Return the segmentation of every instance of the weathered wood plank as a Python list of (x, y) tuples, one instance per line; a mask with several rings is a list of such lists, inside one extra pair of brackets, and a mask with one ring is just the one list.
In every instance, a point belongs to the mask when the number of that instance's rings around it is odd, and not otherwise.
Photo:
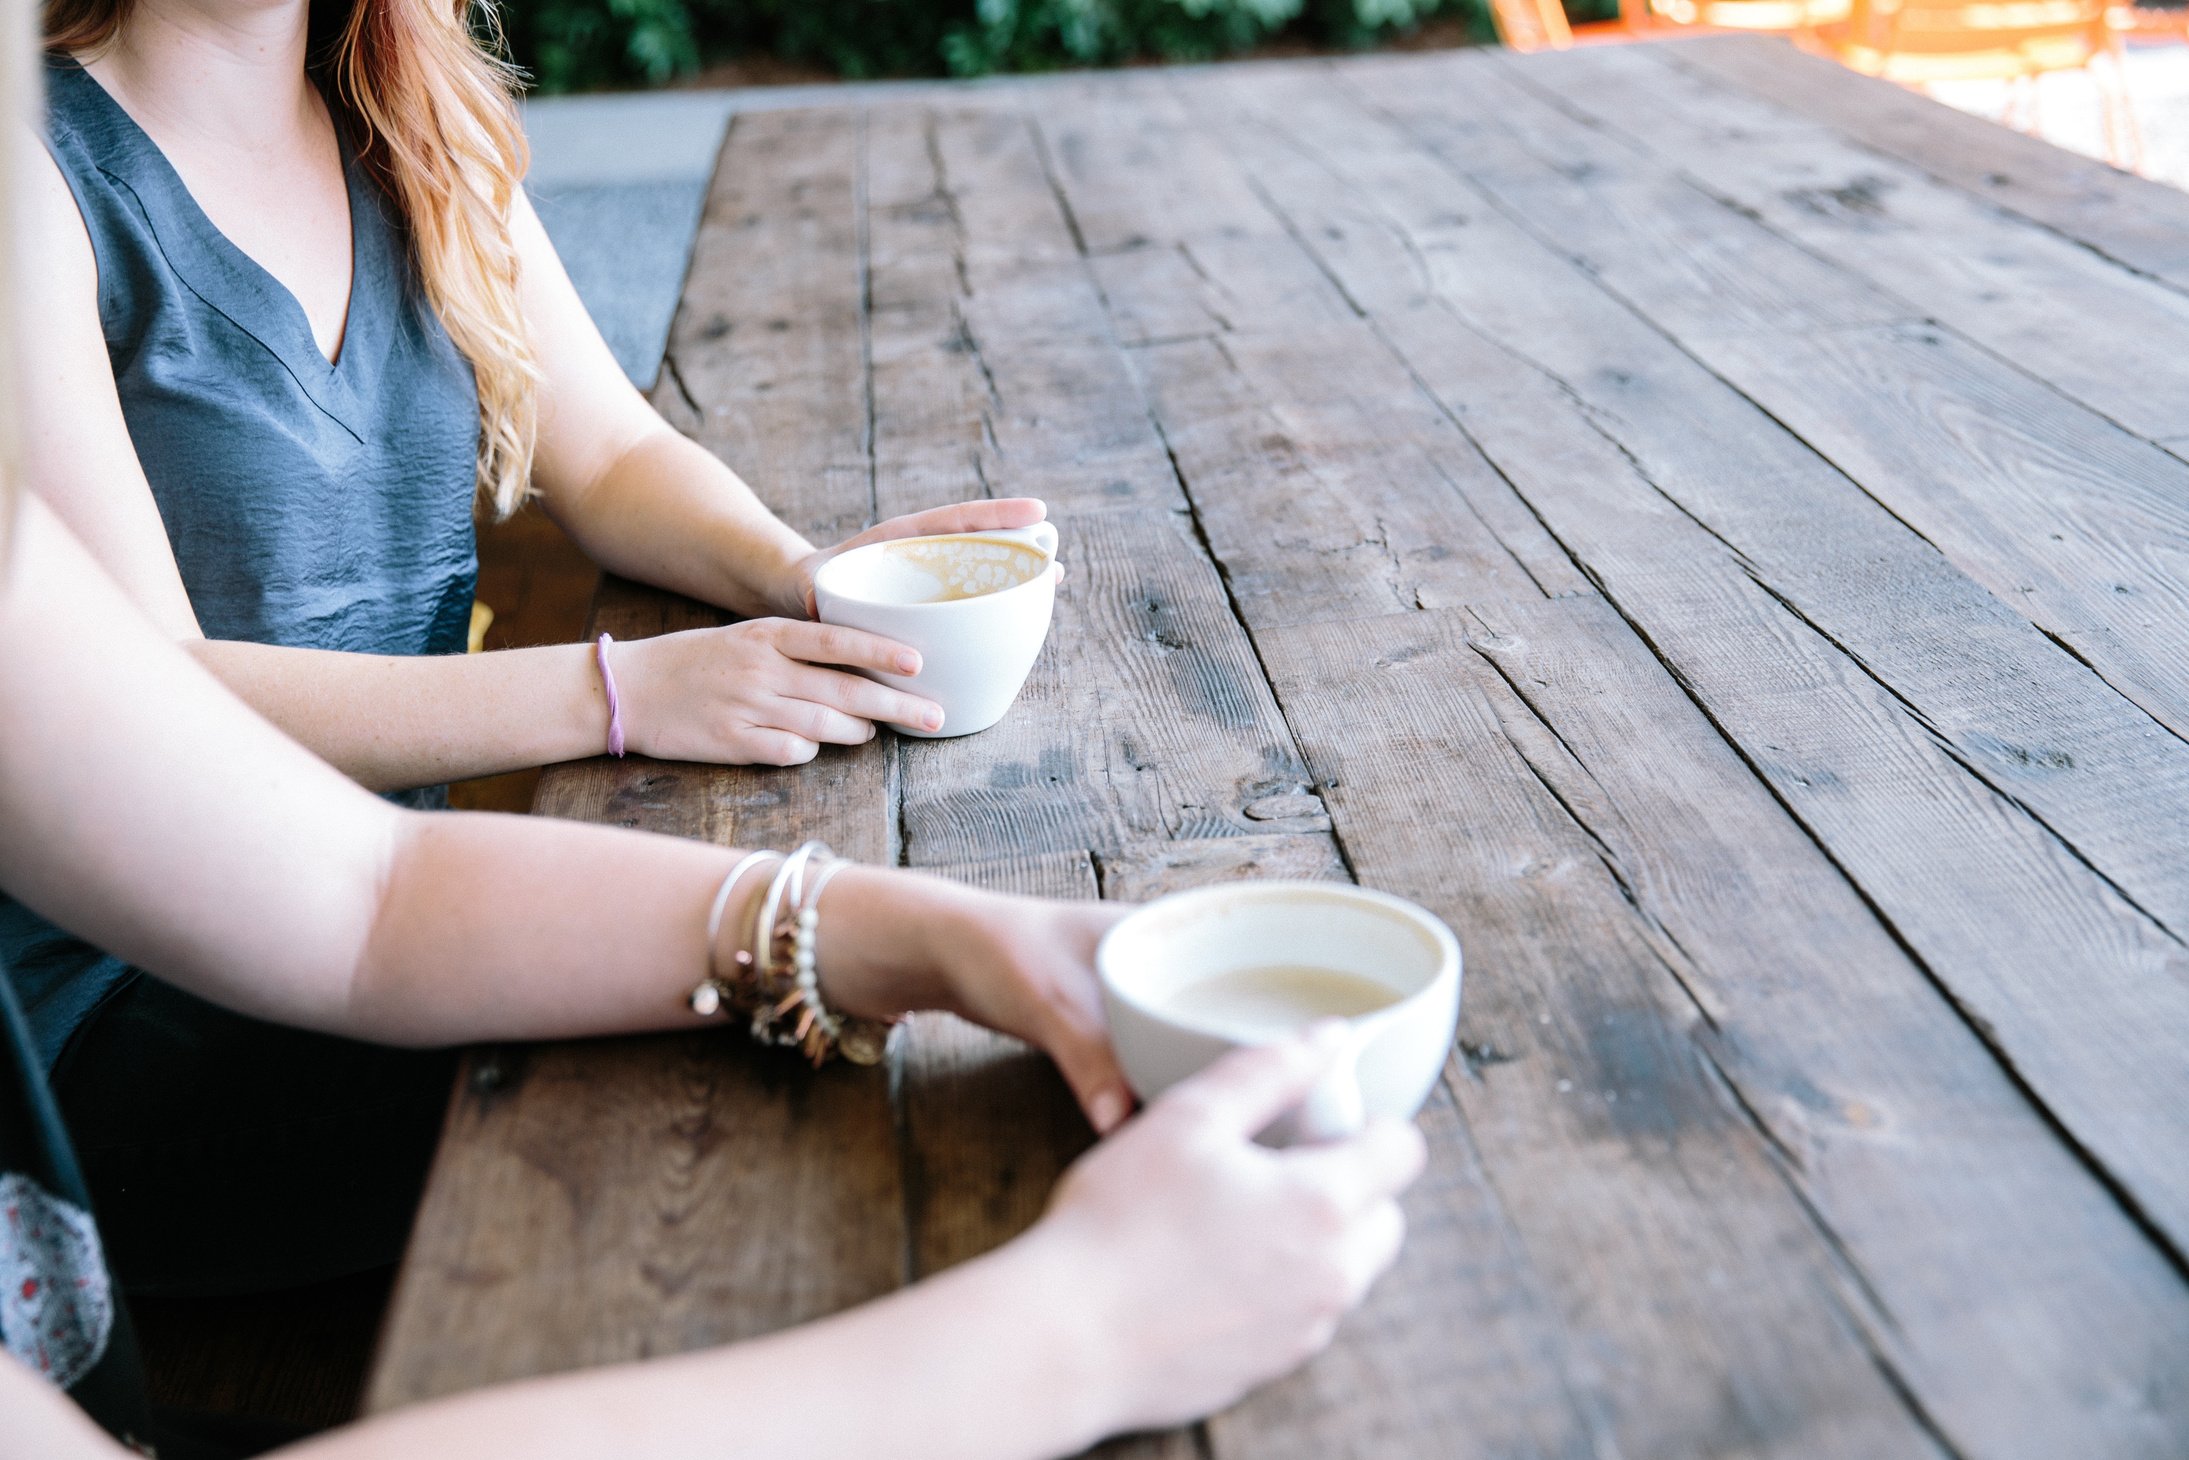
[[(1646, 131), (1653, 116), (1625, 103), (1667, 72), (1656, 64), (1583, 58), (1509, 72), (1517, 84), (1491, 98), (1516, 130), (1556, 137), (1537, 179), (1487, 178), (1485, 185), (1542, 239), (1557, 243), (1729, 381), (1749, 394), (2002, 599), (2058, 637), (2177, 734), (2189, 734), (2189, 601), (2182, 588), (2189, 551), (2189, 476), (2178, 461), (2059, 394), (2064, 389), (2157, 436), (2180, 422), (2189, 381), (2189, 301), (2021, 223), (1999, 220), (1959, 197), (1902, 219), (1885, 214), (1895, 184), (1870, 176), (1862, 223), (1836, 252), (1865, 274), (1903, 285), (1903, 296), (2009, 359), (2044, 363), (2047, 383), (1933, 325), (1729, 332), (1683, 278), (1688, 255), (1618, 227), (1626, 212), (1590, 179), (1569, 182), (1580, 158), (1561, 149), (1573, 135), (1593, 154), (1606, 143), (1548, 107), (1545, 94), (1576, 110), (1585, 102)], [(1674, 134), (1693, 170), (1719, 178), (1751, 143), (1714, 144), (1703, 95)], [(1747, 295), (1805, 316), (1814, 287), (1808, 269), (1786, 274), (1777, 259), (1758, 253)], [(1729, 195), (1728, 237), (1766, 231), (1747, 220), (1783, 192), (1749, 180)], [(1799, 220), (1829, 211), (1798, 188), (1771, 218), (1817, 247)], [(1813, 159), (1831, 157), (1827, 145), (1800, 138), (1771, 143), (1804, 160), (1795, 173), (1815, 178)], [(1618, 236), (1614, 265), (1564, 240)], [(1911, 312), (1880, 291), (1878, 316)], [(1743, 112), (1715, 128), (1748, 134)], [(1641, 64), (1643, 86), (1614, 84)], [(1670, 170), (1650, 186), (1679, 187)]]
[[(2178, 746), (1956, 573), (1816, 457), (1604, 292), (1591, 277), (1491, 212), (1450, 227), (1423, 216), (1406, 223), (1438, 280), (1439, 305), (1378, 317), (1379, 326), (1559, 538), (1685, 676), (1772, 783), (2066, 1123), (2180, 1243), (2189, 1220), (2171, 1136), (2145, 1093), (2189, 1079), (2173, 1052), (2189, 1040), (2181, 945), (2089, 871), (2083, 839), (2119, 855), (2108, 876), (2158, 902), (2177, 897), (2185, 879), (2133, 798), (2154, 784), (2170, 805), (2188, 783), (2171, 763)], [(1453, 88), (1406, 90), (1378, 71), (1378, 104), (1405, 108), (1430, 148), (1444, 145), (1437, 123), (1462, 107)], [(1346, 239), (1324, 238), (1311, 211), (1294, 226), (1341, 281), (1356, 277)], [(1316, 127), (1335, 148), (1385, 147), (1374, 117), (1356, 110), (1350, 128)], [(2088, 744), (2108, 769), (2082, 776), (2029, 748)], [(2031, 673), (2066, 697), (2058, 702), (2028, 696)], [(1414, 196), (1385, 196), (1386, 210), (1402, 216)], [(1286, 111), (1309, 123), (1303, 98), (1286, 96)]]
[(672, 328), (657, 396), (675, 403), (672, 421), (737, 469), (780, 517), (820, 542), (836, 542), (867, 525), (872, 507), (864, 330), (861, 118), (851, 111), (751, 112), (733, 118), (698, 232), (689, 276)]
[(1099, 294), (1079, 258), (1029, 124), (1014, 113), (905, 107), (876, 113), (869, 167), (878, 511), (885, 516), (979, 495), (1038, 494), (1056, 506), (1181, 505), (1174, 475), (1116, 348)]
[(814, 1073), (791, 1054), (715, 1033), (485, 1051), (473, 1057), (459, 1088), (390, 1309), (365, 1406), (370, 1412), (499, 1381), (735, 1341), (822, 1316), (898, 1286), (904, 1247), (899, 1167), (885, 1071), (836, 1066)]
[[(468, 1059), (393, 1301), (366, 1403), (374, 1410), (499, 1380), (737, 1340), (823, 1315), (896, 1286), (906, 1245), (895, 1122), (884, 1073), (837, 1068), (814, 1075), (791, 1059), (712, 1034), (479, 1051)], [(857, 118), (834, 114), (779, 114), (738, 120), (710, 198), (658, 395), (693, 436), (742, 468), (785, 520), (828, 539), (863, 526), (869, 512)], [(549, 769), (535, 811), (735, 844), (784, 846), (816, 834), (861, 861), (894, 861), (889, 753), (870, 743), (791, 772), (598, 760)], [(722, 622), (717, 610), (610, 579), (595, 605), (594, 627), (631, 638)]]
[[(1462, 1045), (1450, 1082), (1464, 1124), (1445, 1128), (1434, 1159), (1478, 1161), (1526, 1257), (1554, 1346), (1530, 1356), (1537, 1391), (1553, 1384), (1569, 1406), (1556, 1429), (1543, 1409), (1472, 1372), (1481, 1344), (1453, 1309), (1490, 1286), (1443, 1254), (1436, 1272), (1393, 1273), (1397, 1311), (1382, 1373), (1319, 1363), (1275, 1391), (1271, 1404), (1210, 1423), (1219, 1455), (1433, 1454), (1463, 1434), (1483, 1453), (1919, 1455), (1934, 1445), (1858, 1336), (1836, 1251), (1785, 1184), (1766, 1141), (1697, 1051), (1698, 1013), (1590, 839), (1515, 753), (1477, 679), (1476, 657), (1438, 614), (1270, 629), (1259, 636), (1279, 694), (1311, 757), (1353, 867), (1367, 883), (1425, 902), (1454, 925), (1470, 962)], [(1423, 806), (1460, 811), (1458, 827), (1424, 824)]]
[(1217, 143), (1192, 123), (1160, 74), (1108, 76), (1059, 94), (1039, 111), (1039, 125), (1056, 178), (1067, 196), (1078, 237), (1086, 251), (1100, 255), (1170, 241), (1281, 236), (1275, 222), (1257, 214), (1252, 190), (1226, 162)]
[[(1054, 1065), (1040, 1052), (947, 1015), (916, 1015), (902, 1040), (900, 1107), (904, 1124), (910, 1278), (926, 1276), (992, 1249), (1027, 1229), (1041, 1215), (1058, 1176), (1093, 1138)], [(930, 869), (957, 881), (1026, 896), (1087, 900), (1099, 894), (1089, 854), (1081, 851), (1030, 855)]]
[(1099, 858), (1097, 866), (1104, 896), (1115, 900), (1142, 901), (1206, 884), (1239, 880), (1351, 880), (1333, 837), (1326, 831), (1149, 843), (1122, 849)]
[(2043, 1456), (2082, 1451), (2164, 1456), (2189, 1438), (2189, 1397), (2172, 1356), (2189, 1350), (2189, 1292), (2176, 1269), (2053, 1133), (2042, 1113), (2012, 1080), (1626, 624), (1600, 599), (1484, 607), (1440, 632), (1483, 658), (1527, 708), (1505, 701), (1503, 731), (1591, 839), (1704, 1017), (1696, 1043), (1781, 1155), (1781, 1170), (1846, 1259), (1851, 1311), (1869, 1343), (1963, 1454)]
[(2189, 466), (1932, 326), (1900, 326), (1791, 341), (1706, 340), (1693, 344), (1697, 356), (1826, 456), (1996, 597), (2027, 615), (2174, 734), (2189, 739)]
[[(1153, 342), (1131, 353), (1158, 421), (1242, 614), (1255, 624), (1370, 614), (1459, 599), (1467, 591), (1557, 594), (1585, 585), (1526, 509), (1368, 331), (1351, 302), (1302, 262), (1262, 199), (1234, 189), (1231, 214), (1218, 214), (1212, 197), (1178, 220), (1138, 215), (1134, 235), (1146, 247), (1094, 261), (1123, 336)], [(1154, 172), (1119, 173), (1090, 161), (1063, 185), (1075, 212), (1129, 211)], [(1073, 122), (1102, 137), (1125, 127), (1102, 119), (1123, 104), (1101, 99), (1082, 109)], [(1180, 120), (1200, 138), (1223, 139), (1189, 110)], [(1167, 184), (1177, 192), (1196, 188), (1183, 160)]]
[(1598, 47), (1507, 70), (1513, 82), (1647, 154), (1660, 166), (1835, 265), (1861, 278), (2137, 433), (2154, 438), (2189, 430), (2189, 297), (2072, 242), (1850, 141), (1838, 132), (1682, 68), (1658, 47)]
[(1091, 847), (1100, 852), (1152, 839), (1190, 839), (1291, 829), (1320, 817), (1301, 762), (1243, 631), (1225, 601), (1222, 583), (1183, 515), (1127, 510), (1066, 515), (1059, 520), (1068, 575), (1062, 584), (1049, 643), (1012, 712), (992, 730), (961, 740), (904, 743), (903, 844), (913, 864), (975, 860), (1022, 851)]
[[(1301, 797), (1290, 819), (1319, 817), (1289, 738), (1217, 573), (1194, 537), (1172, 465), (1119, 351), (1093, 279), (1078, 254), (1033, 129), (1016, 113), (922, 109), (879, 114), (870, 166), (878, 491), (884, 512), (914, 510), (970, 493), (1043, 495), (1054, 502), (1068, 570), (1045, 655), (1008, 719), (973, 740), (903, 744), (905, 857), (920, 864), (1261, 831), (1273, 797)], [(1020, 230), (1034, 239), (1031, 262), (1010, 247)]]
[(2133, 268), (2189, 288), (2189, 199), (2176, 189), (2141, 179), (1892, 85), (1862, 77), (1824, 59), (1804, 55), (1781, 42), (1746, 36), (1674, 42), (1664, 55), (1686, 69), (1730, 82), (1774, 104), (1823, 121), (1856, 141), (2059, 232)]
[[(2128, 805), (2135, 783), (2044, 775), (2070, 767), (2030, 765), (1989, 778), (2032, 746), (2095, 744), (2100, 754), (2164, 765), (2164, 739), (2123, 730), (2110, 696), (2072, 693), (2065, 705), (2028, 700), (2020, 680), (2031, 669), (2061, 683), (2065, 656), (2036, 654), (1990, 602), (1865, 522), (1850, 487), (1771, 424), (1548, 252), (1480, 225), (1448, 235), (1447, 314), (1387, 320), (1387, 331), (1556, 534), (1665, 655), (1778, 791), (2057, 1113), (2180, 1242), (2189, 1224), (2173, 1141), (2147, 1092), (2189, 1079), (2174, 1051), (2189, 1037), (2179, 947), (2018, 805), (2023, 788), (2050, 799), (2047, 822), (2102, 841), (2101, 808)], [(2164, 841), (2144, 829), (2112, 837), (2125, 856)], [(2135, 864), (2162, 890), (2165, 876), (2148, 850)], [(1893, 665), (1890, 691), (1870, 677), (1878, 662)], [(1777, 562), (1805, 563), (1779, 591)], [(1872, 546), (1891, 551), (1891, 569), (1870, 568)], [(2016, 801), (1990, 789), (2012, 781)]]
[[(1438, 297), (1458, 319), (1428, 311), (1391, 312), (1383, 327), (1478, 436), (1512, 430), (1506, 414), (1469, 404), (1494, 384), (1467, 380), (1471, 370), (1523, 368), (1512, 388), (1567, 415), (1576, 403), (1593, 433), (1608, 433), (1637, 458), (1651, 486), (1700, 519), (1804, 615), (1911, 703), (1958, 757), (2032, 810), (2171, 928), (2189, 916), (2189, 850), (2148, 827), (2189, 820), (2189, 756), (2154, 724), (2064, 659), (2029, 626), (2026, 593), (1986, 594), (1821, 458), (1575, 271), (1551, 262), (1549, 241), (1527, 238), (1498, 215), (1477, 213), (1463, 231), (1399, 202), (1389, 224), (1406, 229), (1436, 272)], [(2153, 530), (2162, 541), (2181, 537), (2163, 524), (2180, 512), (2131, 476), (2132, 497), (2118, 504), (2085, 480), (2079, 491), (2100, 523), (2129, 515), (2126, 536)], [(1348, 282), (1366, 272), (1350, 250), (1323, 242), (1324, 260)], [(1866, 422), (1881, 409), (1907, 410), (1886, 391), (1851, 407)], [(2172, 463), (2129, 444), (2148, 472), (2173, 473)], [(1790, 357), (1811, 346), (1783, 338), (1773, 348)], [(1442, 149), (1441, 129), (1424, 122), (1423, 139)], [(1782, 404), (1797, 411), (1799, 387), (1789, 382)], [(1404, 108), (1404, 92), (1386, 84), (1381, 96)], [(1379, 140), (1360, 118), (1351, 136)], [(2035, 526), (2036, 547), (2059, 548)], [(2041, 503), (2004, 509), (2041, 515)], [(1576, 432), (1583, 453), (1601, 450)]]
[[(1703, 521), (1801, 612), (1904, 696), (1984, 779), (2022, 801), (2172, 927), (2189, 914), (2189, 851), (2147, 827), (2189, 817), (2189, 755), (1973, 582), (1768, 418), (1484, 202), (1459, 211), (1398, 157), (1404, 144), (1375, 118), (1328, 100), (1289, 94), (1281, 113), (1300, 119), (1294, 149), (1320, 141), (1326, 176), (1388, 179), (1375, 208), (1354, 200), (1342, 230), (1329, 228), (1330, 189), (1293, 183), (1271, 192), (1341, 284), (1375, 307), (1378, 327), (1437, 389), (1445, 406), (1479, 436), (1516, 430), (1511, 411), (1570, 418), (1571, 448), (1537, 431), (1530, 449), (1576, 452), (1561, 470), (1591, 472), (1606, 432), (1642, 456), (1651, 485)], [(1390, 277), (1378, 264), (1395, 245), (1362, 240), (1376, 230), (1403, 232), (1430, 283), (1381, 293)], [(1423, 137), (1443, 149), (1449, 132), (1478, 136), (1476, 122), (1430, 97), (1421, 101)], [(1381, 101), (1404, 107), (1406, 92), (1379, 69)], [(2074, 744), (2073, 765), (2062, 765), (2058, 746)], [(1259, 149), (1245, 161), (1258, 174), (1266, 161)], [(1280, 133), (1282, 117), (1264, 117), (1264, 130)]]

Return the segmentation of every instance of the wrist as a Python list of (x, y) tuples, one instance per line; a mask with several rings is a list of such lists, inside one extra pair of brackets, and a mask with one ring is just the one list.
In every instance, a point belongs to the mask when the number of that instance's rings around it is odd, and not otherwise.
[(954, 951), (963, 947), (967, 935), (964, 888), (920, 874), (854, 864), (845, 868), (830, 884), (822, 896), (818, 929), (818, 966), (824, 998), (839, 1012), (888, 1019), (917, 1010), (955, 1008), (948, 971)]
[(1040, 1434), (1026, 1436), (1040, 1454), (1077, 1454), (1133, 1423), (1129, 1404), (1118, 1382), (1120, 1349), (1101, 1316), (1107, 1306), (1093, 1299), (1106, 1280), (1101, 1253), (1092, 1249), (1080, 1231), (1066, 1231), (1046, 1217), (1032, 1229), (956, 1271), (976, 1271), (991, 1286), (999, 1308), (992, 1331), (1003, 1349), (994, 1359), (994, 1375), (1014, 1374), (1025, 1394), (1041, 1396)]
[(805, 562), (817, 551), (813, 545), (781, 523), (771, 523), (767, 531), (729, 547), (721, 556), (734, 587), (725, 606), (750, 617), (807, 618)]

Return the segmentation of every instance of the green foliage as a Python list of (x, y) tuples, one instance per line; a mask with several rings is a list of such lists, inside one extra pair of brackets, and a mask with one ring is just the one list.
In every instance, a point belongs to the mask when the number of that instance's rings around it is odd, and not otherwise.
[(820, 65), (847, 77), (984, 74), (1118, 63), (1137, 59), (1204, 60), (1234, 54), (1282, 34), (1325, 45), (1366, 46), (1403, 32), (1435, 13), (1463, 15), (1477, 39), (1489, 35), (1482, 0), (514, 0), (500, 10), (512, 54), (544, 91), (670, 81), (709, 62), (759, 52)]

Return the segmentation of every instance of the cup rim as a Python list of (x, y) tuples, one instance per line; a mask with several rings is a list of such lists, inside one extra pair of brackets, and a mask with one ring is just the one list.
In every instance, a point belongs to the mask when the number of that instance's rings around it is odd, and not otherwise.
[(1397, 895), (1345, 882), (1301, 879), (1250, 879), (1209, 884), (1165, 895), (1142, 904), (1105, 931), (1096, 948), (1095, 963), (1097, 982), (1106, 997), (1115, 999), (1145, 1017), (1175, 1027), (1244, 1044), (1174, 1017), (1122, 985), (1111, 976), (1109, 962), (1113, 938), (1153, 908), (1243, 895), (1256, 898), (1279, 895), (1289, 898), (1304, 893), (1329, 896), (1338, 901), (1364, 902), (1399, 916), (1427, 935), (1441, 955), (1435, 972), (1417, 989), (1372, 1012), (1347, 1018), (1348, 1024), (1369, 1025), (1390, 1018), (1436, 993), (1447, 980), (1463, 977), (1463, 951), (1448, 923), (1425, 907)]
[(854, 603), (896, 611), (921, 613), (961, 609), (968, 605), (993, 602), (1054, 579), (1060, 569), (1057, 557), (1050, 553), (1042, 571), (1008, 587), (970, 597), (917, 603), (903, 603), (881, 598), (868, 597), (830, 586), (827, 580), (836, 566), (861, 555), (911, 543), (970, 539), (1003, 543), (1039, 553), (1032, 545), (982, 532), (960, 532), (922, 535), (870, 543), (830, 558), (815, 572), (814, 583), (817, 610), (821, 593)]

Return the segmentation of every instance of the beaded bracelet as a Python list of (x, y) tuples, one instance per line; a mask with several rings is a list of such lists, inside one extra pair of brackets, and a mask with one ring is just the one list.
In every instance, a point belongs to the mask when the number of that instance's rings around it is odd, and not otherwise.
[(893, 1022), (838, 1014), (827, 1007), (818, 984), (817, 951), (820, 895), (846, 862), (834, 857), (820, 841), (810, 841), (782, 857), (756, 907), (749, 950), (736, 953), (737, 975), (725, 980), (712, 965), (722, 909), (740, 876), (760, 859), (778, 854), (756, 853), (742, 860), (726, 879), (710, 918), (710, 974), (688, 997), (693, 1011), (704, 1016), (728, 1008), (748, 1017), (751, 1036), (760, 1043), (799, 1047), (817, 1067), (834, 1053), (862, 1066), (879, 1062), (885, 1054)]

